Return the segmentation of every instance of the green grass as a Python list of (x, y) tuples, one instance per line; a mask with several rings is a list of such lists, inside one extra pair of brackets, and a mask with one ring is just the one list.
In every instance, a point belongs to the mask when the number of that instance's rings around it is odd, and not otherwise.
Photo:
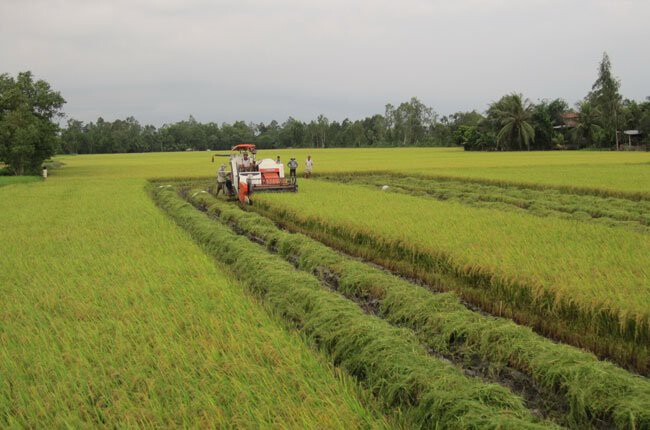
[(216, 264), (159, 210), (146, 195), (143, 180), (82, 179), (51, 179), (42, 183), (0, 188), (0, 225), (0, 233), (0, 427), (88, 428), (93, 427), (285, 427), (302, 428), (383, 427), (392, 425), (376, 413), (368, 394), (361, 391), (351, 378), (326, 364), (325, 357), (314, 353), (300, 336), (289, 332), (245, 291), (226, 269)]
[(413, 333), (407, 330), (394, 328), (382, 320), (368, 315), (353, 303), (337, 294), (324, 289), (314, 277), (304, 272), (296, 271), (293, 266), (277, 256), (269, 254), (264, 248), (233, 232), (199, 212), (181, 198), (173, 187), (159, 185), (153, 189), (155, 200), (180, 226), (184, 227), (209, 254), (229, 265), (248, 287), (271, 305), (276, 311), (302, 331), (332, 357), (333, 361), (360, 380), (389, 407), (399, 407), (417, 428), (543, 428), (547, 423), (538, 423), (524, 406), (522, 400), (502, 387), (464, 376), (459, 369), (428, 354), (418, 343)]
[(438, 352), (454, 357), (462, 363), (474, 363), (477, 357), (490, 363), (490, 369), (485, 376), (498, 375), (494, 380), (508, 379), (508, 367), (525, 374), (541, 388), (537, 407), (543, 408), (556, 402), (561, 406), (546, 411), (548, 415), (561, 413), (560, 421), (564, 424), (576, 426), (597, 425), (614, 426), (618, 428), (650, 427), (650, 383), (647, 379), (635, 376), (609, 363), (598, 361), (593, 355), (577, 349), (555, 343), (507, 320), (485, 316), (467, 309), (452, 293), (434, 294), (378, 269), (342, 255), (320, 243), (300, 234), (292, 234), (281, 230), (271, 221), (255, 213), (246, 212), (196, 188), (187, 192), (187, 200), (237, 231), (261, 241), (301, 269), (314, 274), (322, 280), (334, 283), (339, 291), (349, 298), (375, 304), (379, 315), (394, 324), (413, 329), (421, 342)]
[[(536, 317), (527, 313), (537, 310), (541, 319), (547, 313), (551, 315), (552, 333), (599, 352), (618, 345), (597, 345), (599, 338), (588, 339), (590, 334), (616, 336), (641, 347), (649, 343), (650, 301), (650, 237), (646, 234), (568, 220), (535, 217), (496, 210), (469, 207), (463, 204), (371, 190), (361, 186), (312, 181), (302, 181), (299, 194), (256, 194), (258, 208), (265, 209), (277, 220), (289, 221), (320, 233), (322, 237), (345, 237), (389, 265), (407, 262), (412, 275), (425, 276), (432, 272), (454, 273), (477, 287), (463, 292), (467, 299), (476, 302), (494, 312), (510, 315), (508, 311), (525, 310), (518, 319)], [(612, 356), (632, 354), (631, 365), (647, 370), (647, 350), (642, 350), (641, 362), (633, 363), (634, 351), (610, 351)]]

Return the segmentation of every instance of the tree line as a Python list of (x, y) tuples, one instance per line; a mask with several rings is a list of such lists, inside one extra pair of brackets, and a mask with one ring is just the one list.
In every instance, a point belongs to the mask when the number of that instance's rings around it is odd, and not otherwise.
[(377, 114), (360, 120), (331, 121), (323, 115), (309, 122), (304, 122), (291, 117), (282, 123), (276, 121), (256, 123), (240, 121), (218, 124), (214, 122), (202, 123), (190, 116), (187, 120), (165, 125), (159, 128), (149, 125), (142, 125), (133, 117), (106, 122), (103, 118), (86, 124), (71, 118), (61, 133), (60, 148), (61, 153), (93, 154), (101, 153), (171, 151), (196, 150), (219, 150), (228, 149), (237, 143), (250, 142), (263, 149), (297, 147), (370, 147), (393, 146), (453, 146), (452, 133), (456, 120), (445, 118), (441, 119), (429, 108), (415, 98), (396, 107), (388, 104), (384, 115)]
[(623, 99), (619, 92), (620, 82), (613, 76), (609, 58), (605, 52), (598, 70), (598, 77), (590, 93), (572, 109), (564, 99), (544, 100), (534, 103), (517, 93), (509, 94), (494, 102), (482, 113), (475, 110), (441, 116), (415, 97), (396, 106), (386, 105), (384, 114), (377, 114), (358, 120), (331, 121), (323, 115), (306, 123), (291, 117), (284, 122), (255, 123), (238, 121), (231, 124), (201, 123), (192, 118), (157, 128), (150, 125), (143, 126), (133, 117), (109, 122), (102, 119), (86, 124), (74, 119), (69, 120), (61, 135), (59, 152), (89, 154), (98, 153), (172, 151), (217, 149), (222, 150), (242, 142), (253, 142), (263, 149), (297, 147), (385, 147), (408, 146), (462, 146), (467, 150), (497, 151), (502, 150), (533, 150), (599, 148), (613, 148), (622, 137), (621, 130), (639, 130), (641, 134), (638, 143), (650, 144), (650, 99), (643, 102)]
[(35, 80), (30, 72), (21, 72), (14, 78), (6, 74), (0, 75), (0, 172), (18, 174), (33, 173), (40, 168), (43, 161), (55, 154), (84, 154), (202, 150), (223, 150), (242, 142), (256, 143), (262, 149), (297, 147), (392, 147), (415, 146), (462, 146), (467, 150), (497, 151), (596, 148), (613, 148), (622, 139), (621, 130), (639, 130), (636, 142), (650, 147), (650, 98), (642, 102), (623, 99), (619, 91), (621, 82), (613, 76), (609, 58), (605, 52), (599, 66), (597, 79), (588, 95), (571, 109), (564, 99), (544, 100), (534, 103), (517, 93), (508, 94), (490, 104), (485, 113), (474, 110), (442, 116), (415, 97), (398, 105), (387, 104), (383, 113), (356, 120), (333, 121), (321, 115), (307, 123), (291, 117), (283, 122), (256, 123), (240, 121), (231, 123), (199, 122), (192, 118), (159, 127), (141, 124), (133, 117), (109, 121), (99, 118), (94, 122), (87, 123), (70, 118), (63, 128), (58, 125), (65, 99), (44, 80)]

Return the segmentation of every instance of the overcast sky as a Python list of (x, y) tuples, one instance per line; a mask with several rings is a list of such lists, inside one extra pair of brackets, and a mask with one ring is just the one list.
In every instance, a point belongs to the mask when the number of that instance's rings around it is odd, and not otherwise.
[(401, 0), (323, 1), (289, 0), (184, 1), (180, 0), (0, 0), (0, 73), (30, 70), (53, 85), (68, 100), (64, 110), (70, 117), (93, 122), (99, 115), (108, 120), (134, 115), (140, 122), (158, 125), (185, 119), (191, 114), (199, 121), (284, 121), (289, 115), (307, 121), (322, 113), (332, 119), (359, 118), (384, 111), (385, 103), (397, 104), (415, 96), (441, 114), (474, 109), (484, 110), (488, 103), (511, 91), (521, 92), (530, 99), (564, 97), (571, 105), (585, 95), (592, 85), (603, 51), (608, 51), (624, 97), (641, 100), (650, 95), (650, 0)]

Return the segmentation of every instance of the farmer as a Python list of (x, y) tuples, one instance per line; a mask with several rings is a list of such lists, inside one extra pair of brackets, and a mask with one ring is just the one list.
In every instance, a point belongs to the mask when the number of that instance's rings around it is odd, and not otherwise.
[(217, 172), (217, 188), (216, 195), (218, 196), (220, 191), (223, 191), (225, 196), (226, 195), (228, 194), (227, 186), (226, 188), (227, 174), (225, 168), (225, 164), (222, 164)]
[(306, 178), (310, 178), (313, 168), (313, 161), (310, 155), (308, 155), (307, 158), (305, 165), (304, 177)]
[(289, 162), (288, 166), (290, 170), (290, 179), (292, 183), (296, 183), (296, 170), (298, 166), (298, 162), (292, 157)]
[(281, 161), (279, 154), (276, 159), (276, 164), (282, 164)]
[(42, 172), (42, 176), (44, 180), (46, 180), (48, 175), (47, 167), (45, 166), (43, 166)]
[(250, 171), (252, 171), (253, 166), (253, 162), (251, 158), (249, 158), (248, 153), (244, 153), (242, 161), (240, 167), (241, 165), (241, 170), (245, 172)]

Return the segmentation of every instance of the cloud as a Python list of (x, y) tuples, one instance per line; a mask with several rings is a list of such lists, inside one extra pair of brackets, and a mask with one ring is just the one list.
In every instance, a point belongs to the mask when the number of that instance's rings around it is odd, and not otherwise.
[(595, 78), (597, 65), (604, 50), (609, 53), (626, 97), (641, 99), (648, 95), (646, 79), (650, 71), (650, 59), (639, 52), (639, 45), (650, 38), (650, 29), (644, 21), (650, 14), (650, 4), (644, 1), (532, 0), (383, 1), (346, 1), (250, 0), (234, 1), (118, 0), (102, 2), (86, 1), (4, 1), (0, 5), (0, 70), (12, 73), (28, 69), (52, 83), (66, 98), (68, 115), (90, 122), (100, 115), (107, 119), (130, 116), (158, 125), (185, 118), (190, 114), (203, 121), (232, 121), (238, 119), (254, 121), (283, 120), (290, 115), (307, 121), (322, 112), (333, 119), (356, 118), (383, 111), (385, 102), (398, 103), (415, 95), (441, 113), (484, 108), (489, 102), (510, 91), (520, 91), (531, 99), (563, 97), (572, 103), (585, 95)]

